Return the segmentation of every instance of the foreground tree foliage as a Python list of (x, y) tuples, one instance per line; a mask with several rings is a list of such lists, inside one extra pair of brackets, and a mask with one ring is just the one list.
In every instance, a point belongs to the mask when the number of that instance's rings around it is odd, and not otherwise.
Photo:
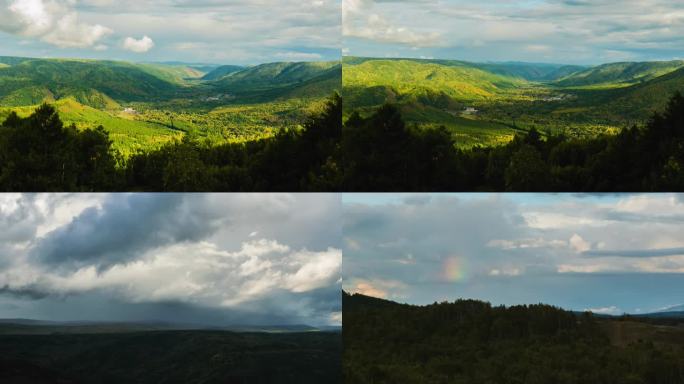
[[(681, 344), (657, 345), (647, 339), (622, 347), (612, 346), (605, 330), (606, 323), (622, 321), (626, 319), (596, 319), (589, 313), (577, 314), (546, 305), (493, 307), (488, 303), (471, 300), (461, 300), (451, 303), (437, 303), (423, 307), (404, 305), (360, 295), (351, 296), (343, 293), (343, 308), (344, 382), (349, 384), (384, 383), (483, 384), (487, 383), (508, 384), (672, 384), (684, 382), (684, 349)], [(679, 329), (680, 337), (684, 330)]]
[(450, 134), (445, 129), (425, 130), (406, 126), (395, 106), (385, 105), (367, 119), (353, 113), (344, 125), (342, 151), (345, 163), (344, 188), (349, 191), (535, 191), (543, 192), (560, 191), (684, 191), (684, 96), (675, 94), (664, 113), (656, 113), (644, 127), (631, 127), (614, 136), (601, 136), (590, 139), (571, 139), (561, 136), (549, 136), (543, 139), (538, 131), (533, 129), (504, 146), (491, 148), (477, 148), (465, 151), (456, 149)]
[(407, 126), (396, 107), (387, 104), (365, 119), (354, 112), (342, 128), (342, 101), (339, 95), (332, 96), (323, 111), (309, 119), (302, 130), (282, 130), (274, 138), (215, 146), (186, 139), (150, 152), (139, 153), (125, 160), (111, 149), (111, 143), (104, 129), (77, 131), (74, 126), (65, 128), (53, 108), (44, 104), (26, 119), (11, 114), (0, 128), (0, 190), (11, 191), (390, 191), (570, 191), (574, 192), (605, 191), (684, 191), (684, 97), (677, 93), (671, 100), (665, 112), (654, 115), (644, 127), (631, 127), (614, 136), (601, 136), (590, 139), (570, 139), (560, 136), (543, 136), (533, 129), (504, 146), (463, 151), (456, 148), (451, 135), (446, 129), (423, 129)]
[(274, 138), (244, 143), (213, 146), (208, 143), (197, 143), (188, 139), (165, 146), (158, 150), (135, 155), (125, 161), (111, 149), (111, 143), (104, 129), (77, 131), (75, 127), (64, 127), (53, 107), (44, 104), (26, 119), (13, 114), (5, 121), (0, 130), (0, 189), (7, 191), (109, 191), (122, 190), (145, 191), (320, 191), (341, 190), (341, 167), (338, 161), (341, 137), (341, 98), (337, 94), (331, 97), (323, 111), (306, 122), (303, 130), (288, 130), (279, 132)]

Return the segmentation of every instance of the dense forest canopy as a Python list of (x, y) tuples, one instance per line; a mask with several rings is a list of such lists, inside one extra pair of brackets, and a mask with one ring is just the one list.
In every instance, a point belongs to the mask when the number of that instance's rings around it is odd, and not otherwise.
[[(567, 384), (673, 384), (684, 382), (684, 329), (681, 318), (678, 326), (649, 325), (632, 318), (598, 318), (589, 313), (578, 314), (543, 304), (494, 307), (488, 303), (474, 300), (460, 300), (423, 306), (406, 305), (360, 295), (350, 295), (345, 292), (343, 296), (343, 315), (344, 369), (345, 383), (357, 384), (374, 383), (428, 383)], [(640, 329), (635, 341), (624, 345), (615, 331)], [(651, 338), (658, 332), (667, 332), (666, 339)], [(646, 327), (628, 327), (639, 323)]]

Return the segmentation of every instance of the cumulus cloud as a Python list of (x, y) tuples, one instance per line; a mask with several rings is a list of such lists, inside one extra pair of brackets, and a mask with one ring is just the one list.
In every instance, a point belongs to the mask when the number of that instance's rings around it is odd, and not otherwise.
[(75, 2), (67, 0), (1, 0), (0, 5), (0, 31), (18, 35), (24, 37), (38, 38), (47, 43), (63, 48), (93, 48), (104, 38), (113, 33), (112, 29), (99, 24), (86, 23), (81, 21), (78, 14), (74, 8)]
[[(500, 0), (487, 1), (459, 0), (429, 1), (377, 0), (345, 0), (343, 9), (345, 44), (357, 55), (383, 56), (392, 53), (410, 57), (431, 56), (481, 61), (493, 60), (502, 61), (512, 60), (591, 64), (619, 61), (663, 60), (681, 58), (679, 48), (684, 41), (684, 6), (679, 2), (657, 0), (647, 1), (598, 1), (588, 2), (545, 0), (532, 2)], [(411, 40), (422, 40), (422, 44), (412, 44)], [(396, 44), (406, 44), (403, 48)]]
[[(160, 303), (175, 303), (200, 316), (210, 316), (215, 322), (219, 313), (234, 319), (239, 313), (241, 321), (268, 319), (269, 312), (279, 321), (328, 323), (340, 309), (340, 268), (342, 261), (340, 242), (339, 214), (339, 198), (325, 195), (191, 194), (138, 194), (88, 195), (27, 194), (3, 196), (0, 200), (0, 233), (5, 237), (0, 255), (0, 303), (9, 298), (33, 309), (29, 317), (43, 312), (56, 301), (68, 301), (71, 307), (85, 298), (99, 297), (139, 314), (146, 308), (156, 313)], [(59, 310), (57, 316), (78, 316), (78, 311), (69, 313)], [(0, 308), (0, 317), (17, 317), (4, 313)]]
[(371, 0), (343, 0), (342, 9), (343, 36), (348, 37), (358, 38), (385, 43), (393, 43), (402, 44), (414, 47), (431, 46), (436, 45), (439, 41), (440, 33), (435, 31), (427, 32), (422, 32), (396, 24), (396, 21), (389, 21), (384, 15), (374, 12), (373, 6), (375, 2)]
[[(286, 60), (336, 60), (340, 58), (341, 37), (340, 0), (331, 0), (189, 1), (167, 0), (140, 1), (126, 0), (0, 0), (0, 30), (10, 34), (0, 34), (0, 44), (10, 53), (40, 57), (45, 57), (47, 43), (70, 49), (60, 55), (94, 58), (136, 60), (140, 54), (145, 53), (148, 61), (180, 61), (247, 65)], [(26, 4), (22, 8), (11, 12), (8, 7), (16, 3)]]
[(147, 35), (138, 40), (132, 37), (127, 37), (124, 41), (122, 47), (126, 50), (138, 53), (145, 53), (151, 50), (155, 45), (154, 41), (150, 38)]

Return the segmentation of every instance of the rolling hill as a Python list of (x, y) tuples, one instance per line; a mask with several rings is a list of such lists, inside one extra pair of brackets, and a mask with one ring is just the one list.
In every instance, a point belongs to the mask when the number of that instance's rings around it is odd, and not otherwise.
[(435, 95), (442, 95), (460, 101), (469, 101), (491, 99), (496, 97), (506, 91), (525, 85), (525, 81), (518, 78), (504, 76), (485, 71), (467, 63), (461, 62), (449, 62), (448, 66), (436, 61), (404, 60), (386, 60), (378, 59), (361, 61), (357, 64), (352, 60), (346, 60), (343, 69), (343, 78), (344, 86), (352, 97), (364, 89), (376, 90), (382, 88), (389, 90), (397, 97), (404, 98), (410, 97), (418, 99)]
[(218, 86), (227, 90), (236, 92), (247, 91), (264, 90), (301, 84), (314, 79), (327, 73), (333, 72), (340, 66), (339, 62), (279, 62), (275, 63), (269, 63), (247, 68), (231, 74), (230, 76), (221, 78), (217, 83)]
[(228, 75), (244, 70), (245, 68), (241, 66), (229, 65), (225, 65), (216, 68), (205, 74), (202, 78), (202, 80), (217, 80), (222, 78)]
[(345, 383), (357, 384), (410, 383), (578, 383), (609, 383), (616, 384), (649, 383), (673, 384), (682, 382), (684, 375), (680, 368), (684, 357), (684, 327), (662, 325), (634, 319), (596, 317), (589, 314), (577, 314), (547, 305), (494, 306), (481, 301), (464, 299), (421, 306), (394, 303), (357, 294), (349, 295), (345, 293), (343, 297), (344, 332), (343, 339), (345, 350), (343, 364)]
[(676, 92), (684, 93), (684, 68), (681, 68), (652, 79), (648, 81), (625, 88), (615, 90), (614, 95), (602, 108), (610, 111), (614, 111), (632, 119), (637, 120), (649, 115), (654, 112), (661, 111), (667, 103), (671, 96)]
[[(10, 57), (0, 57), (0, 124), (12, 110), (26, 117), (41, 103), (48, 102), (55, 106), (66, 124), (75, 124), (79, 129), (94, 128), (101, 125), (108, 131), (116, 149), (126, 157), (138, 152), (153, 149), (187, 136), (193, 139), (218, 143), (255, 140), (271, 136), (281, 128), (295, 128), (330, 95), (341, 88), (341, 73), (339, 63), (272, 63), (250, 68), (169, 62), (165, 63), (136, 63), (88, 60), (37, 59)], [(218, 80), (202, 80), (206, 76), (216, 76)], [(230, 72), (233, 76), (221, 75)]]
[(604, 64), (571, 74), (555, 82), (555, 85), (562, 87), (583, 87), (587, 86), (598, 87), (620, 87), (643, 83), (674, 71), (684, 67), (684, 61), (680, 60), (673, 61), (653, 62), (625, 62)]
[(343, 87), (345, 117), (356, 111), (365, 117), (384, 103), (391, 103), (398, 106), (407, 122), (425, 128), (446, 127), (453, 135), (459, 147), (467, 148), (478, 145), (493, 146), (504, 144), (512, 139), (516, 133), (535, 129), (552, 134), (562, 134), (567, 137), (586, 138), (604, 134), (614, 134), (627, 126), (642, 125), (657, 111), (662, 111), (673, 94), (678, 91), (684, 92), (684, 61), (629, 63), (614, 63), (591, 67), (556, 64), (544, 64), (509, 62), (497, 63), (476, 63), (454, 60), (397, 59), (345, 57), (343, 61)]
[(83, 60), (28, 59), (13, 64), (0, 70), (0, 105), (9, 106), (21, 106), (38, 104), (44, 100), (51, 101), (72, 96), (84, 104), (104, 109), (112, 100), (125, 101), (140, 101), (157, 100), (171, 95), (183, 85), (177, 80), (179, 76), (177, 68), (171, 69), (156, 65)]

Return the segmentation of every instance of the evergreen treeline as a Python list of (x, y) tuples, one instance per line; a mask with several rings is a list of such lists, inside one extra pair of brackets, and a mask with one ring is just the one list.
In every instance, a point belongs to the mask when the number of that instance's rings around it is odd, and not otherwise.
[(645, 126), (626, 129), (617, 135), (585, 139), (571, 139), (561, 136), (543, 136), (534, 128), (525, 135), (521, 135), (505, 146), (467, 150), (455, 149), (452, 137), (445, 128), (427, 130), (407, 126), (396, 107), (387, 104), (365, 119), (353, 113), (344, 125), (342, 150), (345, 162), (345, 176), (343, 184), (346, 191), (535, 191), (542, 192), (565, 191), (579, 192), (590, 191), (684, 191), (684, 97), (677, 93), (670, 101), (664, 113), (655, 113)]
[(672, 384), (684, 382), (684, 350), (682, 346), (657, 346), (649, 341), (640, 341), (623, 348), (612, 346), (601, 323), (620, 320), (597, 319), (588, 313), (579, 315), (546, 305), (493, 307), (488, 303), (471, 300), (461, 300), (451, 303), (437, 303), (423, 307), (404, 305), (360, 295), (351, 296), (343, 292), (343, 308), (344, 382), (349, 384), (416, 383), (483, 384), (487, 383), (508, 384)]
[(308, 119), (303, 130), (289, 130), (278, 133), (274, 138), (244, 143), (213, 146), (185, 140), (167, 145), (158, 150), (137, 154), (125, 160), (112, 150), (110, 141), (104, 129), (77, 131), (75, 127), (65, 127), (54, 108), (45, 104), (25, 119), (12, 113), (0, 128), (0, 190), (11, 191), (205, 191), (321, 191), (340, 190), (341, 168), (338, 162), (342, 120), (341, 114), (342, 102), (339, 95), (333, 95), (323, 112)]
[(137, 154), (125, 160), (111, 149), (111, 143), (104, 129), (78, 131), (73, 127), (65, 127), (52, 107), (45, 105), (25, 119), (12, 113), (0, 128), (0, 190), (9, 191), (380, 191), (570, 191), (574, 192), (605, 191), (684, 191), (684, 96), (676, 94), (663, 114), (655, 114), (645, 126), (625, 129), (620, 134), (589, 139), (570, 139), (560, 136), (544, 136), (534, 129), (501, 147), (458, 150), (447, 129), (423, 129), (407, 127), (397, 108), (387, 104), (366, 119), (353, 113), (342, 128), (342, 101), (338, 94), (330, 99), (324, 111), (307, 122), (304, 130), (283, 130), (273, 138), (243, 143), (214, 146), (186, 140), (167, 145), (158, 150)]

